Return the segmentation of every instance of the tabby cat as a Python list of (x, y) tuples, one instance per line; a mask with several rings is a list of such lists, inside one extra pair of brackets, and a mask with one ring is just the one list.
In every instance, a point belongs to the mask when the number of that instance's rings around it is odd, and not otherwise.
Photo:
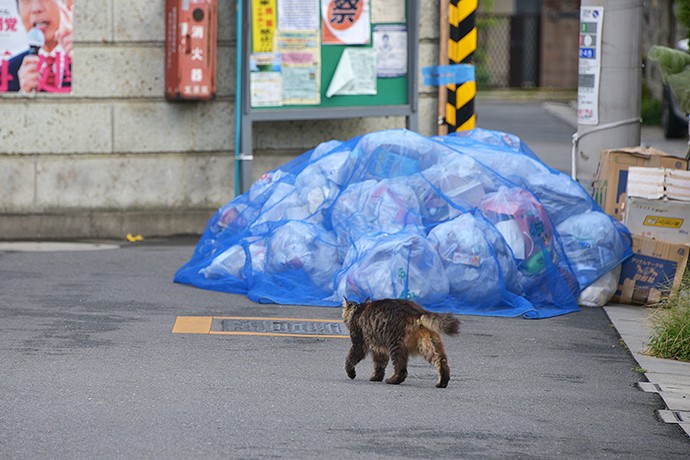
[(370, 381), (382, 381), (389, 359), (393, 362), (394, 374), (385, 381), (390, 384), (400, 384), (406, 379), (408, 358), (411, 355), (421, 355), (437, 368), (439, 376), (436, 388), (446, 388), (450, 377), (450, 371), (443, 343), (440, 334), (457, 335), (460, 323), (452, 314), (441, 314), (429, 312), (413, 301), (400, 299), (385, 299), (372, 301), (368, 299), (363, 303), (350, 302), (344, 297), (342, 317), (350, 333), (352, 346), (347, 356), (345, 367), (348, 376), (353, 380), (356, 375), (355, 367), (371, 351), (374, 367)]

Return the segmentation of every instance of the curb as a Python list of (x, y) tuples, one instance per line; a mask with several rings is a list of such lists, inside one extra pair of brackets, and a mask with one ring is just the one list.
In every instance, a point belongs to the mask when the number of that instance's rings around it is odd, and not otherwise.
[(667, 409), (656, 411), (659, 419), (666, 423), (678, 424), (690, 438), (690, 363), (651, 357), (645, 354), (647, 340), (651, 335), (650, 318), (652, 314), (650, 309), (644, 307), (616, 304), (603, 307), (611, 322), (616, 329), (632, 355), (644, 372), (648, 382), (638, 382), (638, 388), (643, 391), (657, 393), (665, 403)]

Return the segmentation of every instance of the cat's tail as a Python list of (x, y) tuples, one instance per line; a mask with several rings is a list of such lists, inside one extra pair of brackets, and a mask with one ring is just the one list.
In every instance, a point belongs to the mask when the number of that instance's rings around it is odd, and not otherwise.
[(437, 333), (442, 333), (453, 336), (458, 334), (460, 324), (459, 320), (449, 313), (442, 314), (434, 313), (426, 313), (418, 319), (421, 325)]

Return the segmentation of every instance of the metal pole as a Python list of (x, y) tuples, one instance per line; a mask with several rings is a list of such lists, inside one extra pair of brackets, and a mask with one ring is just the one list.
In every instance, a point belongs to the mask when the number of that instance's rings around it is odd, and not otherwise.
[[(602, 149), (636, 146), (640, 144), (641, 62), (642, 0), (582, 0), (581, 7), (578, 106), (578, 130), (573, 139), (573, 176), (590, 194)], [(600, 30), (595, 30), (598, 14), (604, 14)], [(595, 57), (600, 57), (599, 66), (593, 66)]]
[(235, 159), (234, 163), (235, 169), (235, 197), (244, 192), (242, 182), (241, 184), (242, 170), (241, 152), (242, 120), (242, 70), (243, 44), (242, 40), (243, 32), (243, 13), (242, 8), (244, 0), (238, 0), (236, 3), (236, 85), (235, 112)]
[[(448, 43), (450, 36), (449, 7), (449, 0), (439, 0), (439, 66), (448, 65), (449, 61), (448, 50)], [(437, 135), (448, 135), (448, 126), (445, 122), (446, 116), (446, 106), (448, 99), (447, 90), (446, 86), (438, 86), (438, 128)]]

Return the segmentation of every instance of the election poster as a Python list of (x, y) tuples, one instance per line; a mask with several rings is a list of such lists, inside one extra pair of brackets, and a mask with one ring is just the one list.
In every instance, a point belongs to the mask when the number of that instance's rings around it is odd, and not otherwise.
[(0, 93), (16, 92), (21, 93), (70, 93), (72, 81), (72, 53), (73, 43), (72, 32), (73, 0), (0, 0)]

